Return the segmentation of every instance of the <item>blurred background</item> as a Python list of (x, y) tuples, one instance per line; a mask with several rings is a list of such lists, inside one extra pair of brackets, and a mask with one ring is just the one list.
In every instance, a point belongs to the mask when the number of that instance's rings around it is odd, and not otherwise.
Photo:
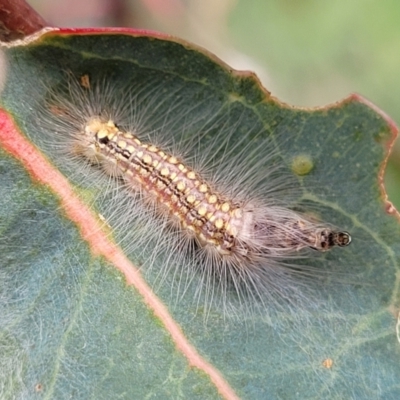
[[(247, 69), (255, 71), (265, 86), (274, 96), (287, 103), (300, 106), (320, 106), (337, 101), (353, 92), (360, 93), (384, 111), (400, 126), (400, 2), (395, 0), (338, 0), (332, 1), (310, 0), (87, 0), (27, 0), (50, 25), (66, 27), (121, 26), (154, 30), (178, 36), (207, 48), (236, 69)], [(391, 156), (385, 177), (389, 198), (400, 211), (400, 141), (398, 140)]]

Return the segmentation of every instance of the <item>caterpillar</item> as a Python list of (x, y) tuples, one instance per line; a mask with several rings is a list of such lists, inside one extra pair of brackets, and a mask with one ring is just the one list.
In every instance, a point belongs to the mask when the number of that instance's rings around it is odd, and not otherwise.
[[(195, 277), (201, 282), (196, 289), (197, 302), (202, 296), (207, 309), (210, 302), (218, 301), (227, 309), (236, 301), (247, 308), (249, 299), (265, 308), (270, 300), (296, 302), (304, 296), (305, 281), (315, 282), (323, 274), (321, 270), (307, 265), (303, 260), (336, 247), (344, 247), (351, 243), (351, 235), (290, 207), (288, 198), (295, 192), (292, 180), (276, 159), (270, 140), (262, 136), (262, 132), (247, 132), (234, 143), (232, 138), (238, 123), (232, 121), (228, 113), (199, 112), (198, 121), (187, 122), (187, 115), (193, 109), (185, 109), (185, 103), (179, 100), (179, 91), (165, 96), (173, 106), (168, 106), (172, 114), (173, 108), (179, 108), (184, 124), (158, 112), (161, 102), (157, 93), (160, 87), (152, 82), (141, 85), (135, 81), (122, 86), (116, 85), (111, 77), (93, 77), (86, 73), (76, 76), (71, 73), (63, 73), (60, 84), (47, 88), (44, 102), (35, 117), (44, 147), (55, 154), (60, 166), (73, 162), (68, 173), (78, 176), (84, 185), (99, 186), (100, 202), (106, 204), (101, 214), (115, 231), (120, 231), (119, 241), (128, 254), (142, 254), (141, 260), (146, 269), (158, 269), (156, 274), (158, 282), (164, 282), (169, 272), (176, 278), (177, 291), (182, 295)], [(260, 146), (271, 150), (269, 156), (260, 158), (257, 153)], [(197, 144), (211, 135), (215, 135), (203, 148)], [(165, 254), (161, 265), (156, 265), (159, 254)], [(156, 119), (162, 120), (157, 128), (151, 127)], [(184, 125), (177, 133), (176, 125)], [(194, 127), (199, 121), (201, 128)]]

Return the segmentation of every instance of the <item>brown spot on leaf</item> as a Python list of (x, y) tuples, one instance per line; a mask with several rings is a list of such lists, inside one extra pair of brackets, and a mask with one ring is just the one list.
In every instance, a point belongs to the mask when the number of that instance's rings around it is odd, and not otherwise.
[(84, 74), (86, 75), (81, 76), (80, 81), (81, 86), (84, 88), (89, 90), (90, 88), (90, 79), (88, 74)]
[(35, 391), (37, 392), (41, 392), (43, 389), (43, 385), (41, 383), (37, 383), (35, 386)]
[(322, 366), (328, 369), (331, 369), (333, 365), (333, 360), (330, 358), (325, 359), (322, 363)]

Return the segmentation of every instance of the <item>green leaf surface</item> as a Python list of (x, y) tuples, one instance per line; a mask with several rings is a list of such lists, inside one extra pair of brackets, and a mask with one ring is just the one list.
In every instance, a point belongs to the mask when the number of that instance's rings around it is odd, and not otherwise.
[[(347, 272), (340, 283), (332, 283), (321, 293), (328, 307), (292, 307), (291, 312), (273, 310), (263, 315), (245, 315), (240, 322), (217, 308), (210, 308), (205, 319), (201, 308), (194, 302), (196, 277), (184, 296), (174, 297), (169, 286), (175, 276), (167, 276), (161, 286), (156, 286), (157, 270), (145, 276), (200, 355), (219, 371), (239, 397), (253, 399), (400, 398), (400, 349), (395, 330), (399, 298), (397, 277), (400, 255), (400, 228), (395, 216), (387, 213), (379, 178), (394, 128), (370, 106), (355, 96), (333, 106), (314, 110), (295, 109), (280, 103), (266, 92), (252, 74), (233, 72), (221, 62), (197, 48), (177, 40), (127, 31), (54, 31), (24, 45), (3, 48), (0, 104), (18, 128), (69, 180), (77, 194), (97, 213), (107, 214), (108, 207), (96, 202), (97, 187), (78, 180), (44, 148), (32, 118), (45, 93), (43, 82), (57, 82), (68, 70), (79, 76), (94, 70), (112, 74), (112, 86), (130, 79), (152, 82), (160, 97), (160, 113), (176, 114), (180, 124), (220, 110), (228, 121), (234, 120), (236, 136), (250, 129), (271, 137), (282, 162), (295, 173), (301, 190), (297, 203), (318, 205), (324, 219), (351, 232), (353, 243), (347, 249), (335, 249), (321, 257), (332, 274)], [(133, 399), (138, 398), (218, 398), (222, 393), (206, 372), (192, 366), (163, 323), (153, 312), (134, 286), (126, 284), (124, 276), (102, 257), (96, 256), (77, 226), (68, 216), (59, 194), (39, 182), (27, 168), (24, 159), (6, 149), (0, 152), (0, 392), (2, 399), (31, 398)], [(165, 101), (177, 90), (190, 113), (178, 118), (180, 109)], [(142, 263), (140, 254), (130, 254), (128, 248), (127, 255), (134, 262)], [(322, 365), (328, 358), (334, 362), (330, 369)], [(165, 254), (160, 254), (157, 263), (165, 261)]]

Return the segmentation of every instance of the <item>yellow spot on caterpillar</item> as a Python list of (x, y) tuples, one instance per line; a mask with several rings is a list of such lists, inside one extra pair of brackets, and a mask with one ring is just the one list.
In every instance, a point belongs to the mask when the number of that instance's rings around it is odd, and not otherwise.
[(222, 211), (226, 213), (230, 210), (230, 206), (229, 204), (225, 202), (225, 203), (222, 204), (221, 209)]
[(188, 195), (186, 198), (186, 199), (189, 204), (193, 204), (196, 200), (196, 197), (193, 195)]
[(124, 141), (120, 140), (119, 142), (118, 140), (118, 147), (122, 148), (120, 149), (125, 149), (127, 145), (128, 144)]
[(199, 207), (198, 212), (198, 214), (201, 216), (205, 216), (207, 212), (207, 211), (206, 207), (203, 206)]
[(217, 229), (222, 229), (224, 225), (224, 224), (223, 220), (220, 218), (219, 218), (215, 221), (215, 225)]
[(201, 193), (206, 193), (208, 191), (208, 187), (207, 185), (203, 183), (203, 184), (200, 185), (199, 190)]
[(165, 167), (161, 169), (160, 174), (163, 176), (168, 176), (169, 174), (169, 169)]
[(149, 165), (152, 163), (152, 159), (150, 155), (146, 154), (143, 157), (143, 162)]
[(217, 201), (217, 196), (215, 195), (211, 195), (210, 197), (209, 195), (208, 202), (211, 204), (215, 204)]
[(196, 179), (196, 175), (194, 171), (189, 171), (187, 174), (188, 179), (191, 179), (192, 180)]
[(171, 156), (170, 158), (169, 156), (168, 162), (172, 164), (177, 164), (178, 162), (177, 158), (173, 156)]
[(177, 189), (181, 192), (183, 192), (185, 190), (186, 186), (184, 182), (183, 181), (179, 181), (177, 184)]

